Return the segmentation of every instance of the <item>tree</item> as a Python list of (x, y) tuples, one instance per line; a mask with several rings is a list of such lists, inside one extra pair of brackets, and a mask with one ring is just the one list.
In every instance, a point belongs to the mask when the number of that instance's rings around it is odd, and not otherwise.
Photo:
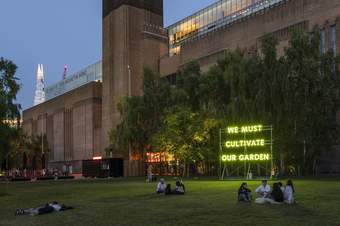
[(194, 111), (198, 111), (200, 106), (199, 107), (200, 100), (199, 91), (200, 79), (201, 75), (200, 66), (197, 61), (193, 61), (188, 63), (187, 63), (183, 69), (178, 71), (177, 76), (178, 79), (177, 84), (176, 90), (182, 94), (181, 98), (177, 99), (179, 103), (185, 106), (191, 106), (189, 107)]
[(274, 129), (274, 159), (276, 164), (281, 166), (281, 172), (288, 171), (288, 167), (297, 168), (300, 174), (308, 174), (316, 171), (317, 162), (322, 151), (330, 150), (337, 140), (338, 130), (336, 123), (336, 114), (339, 108), (339, 67), (339, 59), (331, 53), (321, 55), (319, 49), (320, 36), (317, 31), (310, 34), (306, 34), (300, 31), (294, 31), (291, 35), (291, 40), (280, 57), (277, 53), (277, 47), (278, 41), (271, 35), (263, 36), (260, 52), (250, 55), (239, 49), (227, 53), (225, 58), (220, 60), (205, 73), (201, 72), (198, 62), (190, 62), (182, 67), (177, 74), (177, 85), (172, 87), (162, 82), (164, 81), (148, 70), (144, 71), (143, 96), (123, 99), (120, 106), (122, 117), (122, 122), (113, 134), (117, 141), (125, 141), (125, 145), (129, 142), (137, 144), (136, 148), (142, 149), (152, 143), (154, 150), (166, 150), (187, 165), (212, 160), (219, 161), (217, 129), (231, 124), (258, 123), (273, 125)]
[(143, 96), (124, 97), (117, 106), (121, 115), (121, 121), (115, 129), (111, 130), (110, 135), (111, 147), (115, 150), (126, 150), (130, 144), (132, 149), (142, 154), (147, 145), (150, 143), (150, 139), (153, 133), (155, 133), (160, 125), (162, 115), (165, 108), (169, 104), (170, 88), (169, 84), (160, 78), (160, 76), (154, 73), (150, 69), (146, 68), (144, 70), (143, 85)]
[[(202, 159), (201, 153), (195, 148), (195, 144), (200, 141), (200, 137), (196, 136), (195, 135), (198, 130), (199, 122), (198, 115), (192, 112), (190, 108), (186, 107), (178, 107), (173, 109), (167, 113), (164, 119), (162, 128), (158, 132), (154, 134), (153, 142), (153, 146), (158, 150), (166, 151), (174, 155), (175, 159), (179, 160), (186, 165), (186, 169), (188, 169), (189, 164)], [(188, 176), (189, 171), (186, 170)]]
[(26, 153), (31, 161), (31, 168), (35, 169), (39, 169), (40, 168), (44, 169), (45, 167), (46, 155), (47, 157), (50, 151), (49, 147), (46, 134), (42, 135), (40, 135), (32, 137), (30, 139), (26, 145)]
[(210, 68), (208, 72), (200, 77), (199, 86), (199, 95), (198, 99), (200, 100), (200, 111), (209, 113), (209, 115), (213, 114), (215, 117), (222, 118), (226, 117), (227, 111), (227, 106), (230, 102), (230, 91), (224, 77), (224, 65), (223, 67), (224, 62), (220, 61), (219, 60), (218, 64)]
[(13, 121), (16, 120), (19, 124), (20, 118), (20, 105), (15, 103), (16, 97), (20, 87), (17, 82), (18, 79), (15, 76), (17, 66), (10, 61), (0, 57), (0, 165), (7, 158), (10, 148), (10, 141), (15, 134), (15, 129), (5, 122), (9, 120)]
[(295, 32), (292, 36), (289, 47), (285, 49), (284, 64), (288, 71), (285, 81), (284, 103), (286, 107), (285, 117), (290, 119), (285, 122), (293, 132), (294, 136), (291, 140), (291, 150), (295, 150), (290, 154), (295, 160), (295, 164), (299, 166), (298, 168), (302, 173), (307, 174), (314, 171), (316, 162), (322, 151), (330, 150), (336, 139), (337, 134), (336, 115), (339, 105), (339, 72), (337, 66), (337, 59), (333, 57), (332, 52), (322, 55), (319, 48), (320, 44), (320, 35), (318, 30), (311, 34), (307, 34), (300, 32)]
[(28, 147), (29, 143), (29, 139), (24, 132), (22, 128), (18, 128), (14, 130), (13, 135), (9, 143), (9, 147), (8, 158), (12, 162), (12, 166), (16, 168), (27, 168), (27, 158), (25, 160), (24, 156), (27, 157), (26, 152), (27, 152)]

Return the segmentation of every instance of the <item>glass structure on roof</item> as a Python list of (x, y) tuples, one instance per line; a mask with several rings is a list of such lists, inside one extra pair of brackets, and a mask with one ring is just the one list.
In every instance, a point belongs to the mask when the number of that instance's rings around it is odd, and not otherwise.
[(276, 4), (285, 1), (283, 0), (220, 0), (215, 3), (182, 20), (168, 27), (169, 37), (169, 55), (171, 56), (179, 54), (182, 43), (191, 39), (215, 30), (224, 26), (226, 26), (240, 19), (272, 6)]
[(69, 76), (66, 79), (46, 88), (45, 90), (46, 100), (47, 101), (61, 95), (77, 88), (93, 81), (102, 81), (102, 62), (100, 61), (90, 66), (89, 66), (84, 69)]

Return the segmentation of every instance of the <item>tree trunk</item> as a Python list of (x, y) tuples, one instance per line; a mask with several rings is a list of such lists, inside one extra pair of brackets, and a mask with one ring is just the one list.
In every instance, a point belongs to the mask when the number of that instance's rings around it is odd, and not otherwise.
[(284, 159), (284, 155), (282, 153), (280, 156), (280, 170), (279, 168), (280, 175), (284, 175), (285, 167)]
[(224, 180), (225, 170), (226, 172), (227, 168), (226, 165), (224, 165), (221, 175), (221, 179)]
[(313, 176), (317, 176), (317, 161), (315, 158), (313, 161)]
[(189, 178), (190, 176), (190, 164), (186, 164), (186, 177)]

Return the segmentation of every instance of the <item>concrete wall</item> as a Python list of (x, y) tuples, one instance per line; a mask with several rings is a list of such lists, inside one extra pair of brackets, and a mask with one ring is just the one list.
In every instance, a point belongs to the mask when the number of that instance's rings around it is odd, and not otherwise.
[(95, 155), (100, 154), (102, 149), (100, 140), (101, 134), (101, 100), (102, 84), (99, 82), (92, 82), (77, 89), (29, 109), (23, 112), (23, 128), (27, 135), (32, 136), (36, 136), (42, 133), (46, 134), (50, 150), (49, 159), (49, 166), (61, 168), (63, 164), (72, 164), (75, 172), (80, 172), (81, 161), (85, 159), (90, 159)]

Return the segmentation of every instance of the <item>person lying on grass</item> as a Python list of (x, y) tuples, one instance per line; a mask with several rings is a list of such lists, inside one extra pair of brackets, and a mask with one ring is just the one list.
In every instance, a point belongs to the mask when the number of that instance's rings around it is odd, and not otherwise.
[(164, 179), (162, 177), (157, 185), (156, 192), (156, 193), (160, 194), (165, 193), (166, 188), (166, 184)]
[(242, 183), (238, 191), (238, 201), (241, 202), (251, 202), (251, 190), (247, 188), (247, 183)]
[(29, 215), (33, 216), (46, 214), (54, 212), (64, 211), (68, 210), (73, 209), (73, 207), (69, 207), (58, 203), (59, 202), (53, 201), (55, 202), (45, 204), (44, 206), (36, 207), (38, 208), (21, 209), (17, 209), (15, 213), (15, 215)]

